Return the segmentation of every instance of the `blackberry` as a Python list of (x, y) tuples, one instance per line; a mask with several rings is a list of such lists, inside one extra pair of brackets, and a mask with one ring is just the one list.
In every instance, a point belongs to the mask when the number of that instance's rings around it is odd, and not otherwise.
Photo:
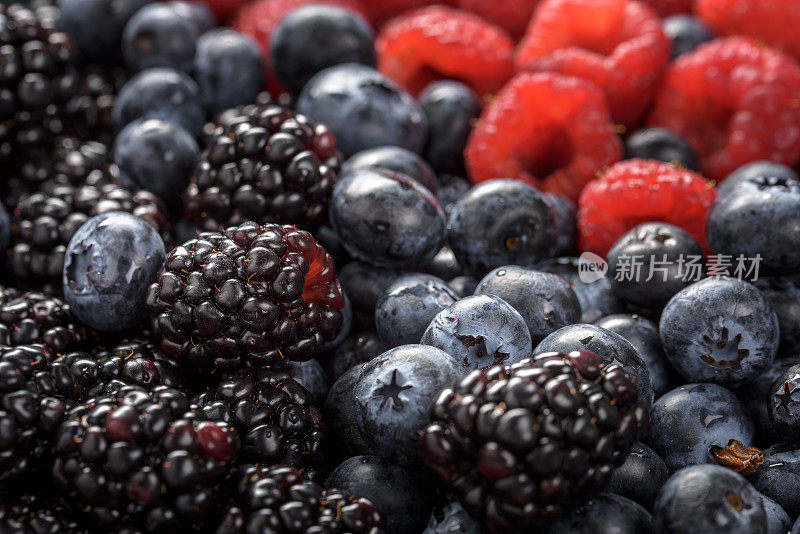
[(81, 398), (81, 389), (69, 369), (42, 345), (24, 345), (16, 347), (0, 347), (0, 481), (7, 481), (32, 470), (48, 450), (49, 440), (57, 429), (64, 415), (74, 402)]
[(296, 225), (311, 232), (328, 219), (328, 199), (341, 167), (342, 156), (337, 150), (336, 140), (326, 126), (315, 123), (283, 106), (268, 102), (238, 108), (223, 113), (216, 124), (205, 129), (205, 147), (198, 159), (192, 180), (184, 195), (186, 216), (203, 230), (214, 231), (250, 220), (260, 223), (273, 222)]
[(308, 232), (289, 226), (248, 222), (220, 233), (206, 233), (175, 248), (168, 254), (164, 266), (148, 292), (147, 301), (151, 319), (152, 334), (166, 352), (179, 363), (210, 369), (234, 370), (248, 364), (255, 367), (273, 366), (284, 360), (305, 361), (322, 352), (326, 342), (335, 339), (342, 325), (344, 300), (333, 260)]
[(13, 288), (0, 286), (0, 346), (16, 346), (34, 344), (43, 344), (52, 354), (61, 354), (80, 349), (91, 335), (72, 315), (69, 305), (60, 299), (37, 291), (26, 292)]
[[(27, 482), (24, 489), (15, 488), (13, 495), (7, 495), (0, 497), (0, 531), (4, 534), (89, 534), (92, 530), (80, 522), (80, 518), (64, 503), (59, 499), (51, 495), (43, 495), (40, 489)], [(48, 481), (37, 481), (44, 484)]]
[(266, 532), (278, 534), (300, 532), (307, 534), (382, 534), (383, 515), (374, 504), (367, 499), (352, 497), (336, 489), (326, 489), (314, 482), (305, 480), (300, 472), (291, 466), (278, 464), (270, 467), (261, 467), (257, 465), (244, 466), (237, 471), (233, 479), (234, 505), (230, 507), (216, 531), (219, 534), (252, 534)]
[(238, 448), (238, 440), (233, 430), (222, 422), (209, 420), (202, 410), (191, 404), (185, 393), (161, 385), (149, 391), (137, 386), (126, 386), (113, 393), (97, 397), (77, 405), (67, 413), (54, 438), (52, 471), (53, 479), (76, 505), (86, 511), (101, 527), (117, 526), (122, 521), (143, 526), (146, 532), (177, 532), (197, 528), (215, 511), (220, 485), (229, 474)]
[(255, 377), (243, 375), (224, 378), (216, 386), (194, 397), (193, 402), (202, 408), (211, 419), (223, 421), (236, 428), (242, 440), (242, 460), (266, 465), (288, 464), (302, 470), (304, 476), (310, 480), (321, 480), (326, 459), (326, 442), (322, 417), (318, 409), (314, 406), (311, 394), (285, 371), (272, 369), (261, 369)]
[(616, 363), (605, 367), (599, 357), (589, 351), (575, 351), (568, 354), (544, 353), (511, 365), (497, 365), (485, 370), (473, 371), (449, 389), (444, 390), (431, 408), (431, 422), (421, 438), (420, 453), (428, 466), (463, 503), (468, 510), (494, 531), (521, 531), (540, 520), (556, 518), (586, 501), (601, 490), (614, 466), (622, 462), (630, 448), (648, 428), (648, 410), (630, 378)]

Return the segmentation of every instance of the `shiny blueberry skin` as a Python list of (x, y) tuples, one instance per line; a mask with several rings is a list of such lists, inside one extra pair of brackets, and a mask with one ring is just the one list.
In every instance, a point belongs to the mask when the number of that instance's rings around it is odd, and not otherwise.
[(174, 69), (159, 67), (142, 71), (130, 79), (123, 87), (117, 96), (112, 113), (114, 127), (118, 130), (138, 118), (156, 118), (181, 125), (192, 134), (199, 134), (205, 121), (205, 111), (203, 107), (198, 86), (189, 76), (182, 72)]
[(782, 506), (791, 517), (796, 517), (800, 512), (800, 450), (789, 444), (778, 444), (767, 448), (762, 451), (764, 455), (764, 461), (749, 478), (750, 481), (756, 489)]
[(783, 440), (795, 443), (800, 443), (800, 365), (794, 365), (782, 373), (775, 381), (769, 391), (768, 398), (768, 403), (770, 420), (777, 435)]
[(183, 18), (188, 19), (193, 25), (198, 36), (217, 26), (218, 22), (216, 17), (207, 4), (184, 0), (175, 0), (165, 3), (175, 11)]
[(202, 99), (209, 112), (213, 115), (228, 109), (254, 102), (264, 83), (264, 65), (256, 44), (249, 38), (231, 29), (220, 29), (207, 32), (199, 38), (197, 45), (197, 53), (194, 59), (194, 76), (199, 86)]
[(675, 534), (689, 534), (721, 532), (733, 534), (766, 534), (766, 515), (761, 494), (749, 484), (745, 478), (731, 470), (717, 465), (699, 465), (685, 468), (671, 476), (662, 489), (655, 504), (654, 511), (655, 522), (660, 526), (660, 532)]
[(572, 253), (576, 249), (577, 241), (577, 206), (570, 200), (560, 195), (546, 193), (544, 196), (550, 206), (555, 224), (556, 230), (556, 242), (554, 251), (554, 255), (563, 255)]
[(353, 171), (365, 169), (382, 169), (401, 174), (415, 180), (435, 194), (439, 191), (436, 174), (427, 162), (416, 153), (404, 148), (396, 146), (382, 146), (361, 151), (348, 158), (342, 166), (342, 174), (347, 174)]
[(390, 346), (418, 343), (430, 323), (439, 312), (455, 303), (459, 298), (444, 280), (431, 275), (415, 273), (402, 276), (394, 280), (382, 293), (378, 299), (375, 309), (375, 326), (380, 337)]
[(450, 214), (456, 202), (464, 196), (468, 192), (472, 185), (467, 179), (460, 175), (448, 174), (443, 174), (438, 176), (438, 189), (437, 196), (446, 213)]
[(157, 231), (143, 220), (131, 214), (120, 212), (109, 212), (91, 218), (74, 234), (66, 250), (63, 274), (63, 282), (65, 298), (78, 318), (84, 323), (100, 331), (120, 331), (133, 327), (146, 316), (145, 300), (148, 286), (153, 282), (166, 257), (163, 241)]
[(785, 534), (791, 530), (792, 524), (790, 517), (787, 513), (777, 502), (762, 494), (764, 508), (767, 517), (766, 522), (766, 534)]
[(557, 275), (567, 280), (576, 294), (581, 305), (582, 313), (582, 322), (589, 323), (595, 322), (602, 317), (624, 311), (624, 306), (612, 290), (608, 275), (591, 283), (586, 283), (581, 280), (578, 273), (578, 257), (561, 257), (551, 259), (538, 264), (534, 267), (539, 270)]
[(776, 313), (765, 297), (752, 284), (732, 278), (722, 277), (718, 278), (707, 278), (688, 287), (674, 296), (665, 307), (660, 320), (659, 329), (666, 356), (674, 368), (688, 381), (717, 383), (730, 386), (738, 386), (758, 376), (775, 358), (779, 343), (779, 328)]
[(57, 25), (70, 36), (79, 48), (82, 58), (88, 60), (107, 60), (116, 58), (120, 55), (121, 37), (126, 24), (132, 16), (144, 6), (149, 4), (152, 0), (121, 0), (112, 2), (107, 0), (65, 0), (59, 4), (61, 14)]
[(382, 511), (387, 532), (395, 534), (417, 534), (424, 529), (434, 502), (434, 485), (425, 474), (405, 466), (398, 466), (376, 456), (356, 456), (346, 460), (336, 467), (326, 480), (325, 486), (338, 488), (345, 493), (369, 499)]
[(647, 366), (635, 347), (624, 337), (611, 331), (589, 324), (572, 324), (564, 327), (552, 333), (542, 340), (534, 349), (534, 354), (539, 354), (545, 352), (557, 352), (568, 353), (575, 350), (587, 350), (594, 353), (602, 359), (605, 364), (617, 363), (621, 365), (626, 373), (631, 376), (638, 388), (641, 396), (648, 406), (652, 406), (654, 395)]
[(663, 28), (665, 33), (672, 43), (672, 58), (674, 59), (693, 50), (700, 45), (708, 41), (712, 40), (715, 36), (714, 32), (704, 23), (699, 18), (689, 15), (678, 14), (668, 17), (663, 20)]
[(670, 163), (674, 163), (691, 170), (698, 170), (697, 156), (686, 140), (672, 131), (662, 128), (655, 127), (635, 131), (625, 141), (626, 158), (652, 159)]
[(666, 465), (656, 452), (643, 443), (636, 443), (626, 457), (623, 463), (612, 472), (605, 488), (607, 492), (617, 494), (637, 502), (648, 510), (652, 510), (656, 498), (661, 488), (669, 477), (669, 471)]
[(793, 359), (776, 359), (754, 379), (746, 383), (735, 390), (736, 396), (743, 402), (755, 424), (756, 432), (756, 441), (748, 445), (765, 446), (782, 441), (782, 437), (777, 434), (770, 419), (770, 391), (778, 378), (795, 363)]
[(334, 382), (348, 370), (371, 360), (390, 348), (380, 338), (375, 331), (368, 330), (362, 330), (350, 334), (331, 354), (324, 359), (326, 373), (330, 383)]
[(757, 254), (761, 257), (760, 274), (795, 273), (800, 266), (800, 183), (784, 178), (760, 177), (741, 184), (717, 200), (708, 215), (707, 232), (709, 246), (714, 253), (729, 255), (736, 259), (740, 254), (747, 258), (755, 258)]
[(431, 82), (418, 97), (427, 118), (429, 126), (429, 137), (424, 152), (425, 158), (438, 173), (464, 173), (464, 150), (475, 119), (480, 115), (481, 105), (478, 96), (467, 86), (459, 81), (449, 80)]
[(464, 508), (462, 504), (458, 502), (450, 502), (441, 509), (434, 510), (429, 521), (428, 525), (422, 534), (488, 534), (488, 530), (484, 527), (482, 523), (472, 518)]
[(553, 217), (549, 206), (543, 195), (532, 186), (516, 180), (497, 179), (483, 182), (473, 188), (456, 203), (448, 218), (448, 241), (460, 263), (468, 273), (482, 276), (494, 268), (512, 264), (530, 266), (547, 258), (552, 254), (556, 239)]
[(630, 341), (646, 364), (655, 397), (659, 397), (677, 385), (682, 381), (666, 359), (657, 327), (653, 322), (641, 316), (625, 314), (614, 314), (603, 318), (595, 322), (595, 325), (620, 335)]
[(800, 350), (800, 287), (796, 278), (785, 277), (761, 277), (753, 283), (769, 301), (776, 313), (778, 319), (780, 334), (780, 354), (786, 356), (795, 356)]
[(351, 261), (338, 270), (338, 277), (344, 290), (352, 302), (354, 307), (359, 310), (368, 312), (373, 315), (378, 298), (390, 283), (403, 273), (399, 270), (391, 268), (381, 268), (359, 261)]
[(420, 267), (421, 271), (445, 280), (449, 280), (461, 275), (463, 271), (454, 254), (448, 246), (445, 246), (428, 262)]
[(271, 61), (277, 76), (294, 94), (298, 94), (313, 76), (326, 68), (341, 64), (356, 63), (375, 68), (377, 59), (374, 44), (375, 34), (369, 22), (360, 14), (348, 9), (325, 5), (310, 5), (295, 9), (281, 20), (271, 34)]
[(575, 293), (565, 280), (555, 275), (521, 267), (510, 265), (497, 268), (486, 275), (477, 285), (475, 295), (495, 295), (508, 303), (521, 314), (530, 331), (532, 342), (537, 344), (549, 334), (567, 325), (580, 322), (581, 313), (580, 304)]
[(116, 138), (114, 148), (114, 161), (120, 170), (120, 180), (125, 187), (134, 190), (144, 189), (154, 193), (170, 204), (178, 202), (182, 193), (188, 184), (199, 148), (193, 136), (183, 128), (177, 124), (157, 119), (137, 119), (123, 128)]
[(757, 188), (765, 183), (776, 182), (782, 180), (799, 182), (800, 178), (796, 172), (791, 168), (787, 166), (769, 161), (764, 160), (760, 160), (743, 165), (728, 175), (721, 183), (717, 185), (717, 190), (719, 197), (723, 197), (740, 186), (749, 183), (749, 186)]
[(439, 348), (450, 354), (459, 363), (464, 374), (476, 369), (488, 367), (500, 363), (510, 364), (531, 356), (532, 343), (529, 331), (522, 316), (510, 305), (498, 297), (486, 295), (475, 295), (461, 300), (437, 314), (428, 327), (421, 339), (421, 343)]
[(301, 362), (295, 361), (289, 361), (287, 364), (288, 370), (293, 379), (295, 380), (308, 390), (313, 395), (315, 406), (323, 406), (328, 392), (328, 385), (325, 371), (320, 363), (316, 358)]
[(418, 153), (422, 150), (427, 134), (427, 121), (418, 102), (396, 84), (370, 67), (352, 63), (328, 68), (316, 74), (304, 87), (297, 100), (297, 111), (312, 120), (326, 124), (336, 137), (339, 148), (347, 157), (367, 148), (389, 145), (401, 146)]
[(359, 453), (367, 449), (366, 440), (357, 427), (355, 421), (355, 412), (356, 408), (354, 398), (352, 393), (354, 385), (365, 369), (371, 366), (371, 362), (357, 364), (343, 372), (332, 384), (327, 394), (324, 406), (325, 421), (331, 436), (335, 437), (334, 444), (338, 453), (347, 456)]
[(663, 222), (648, 222), (636, 226), (620, 237), (607, 254), (609, 273), (622, 273), (635, 262), (643, 265), (638, 277), (609, 276), (612, 288), (619, 298), (643, 309), (660, 309), (677, 293), (694, 282), (687, 274), (687, 269), (681, 260), (686, 261), (694, 257), (702, 264), (704, 256), (702, 248), (693, 237), (681, 228)]
[(143, 7), (133, 15), (126, 25), (122, 37), (122, 49), (125, 66), (134, 72), (153, 67), (169, 67), (190, 73), (196, 49), (197, 27), (195, 23), (167, 4), (155, 3)]
[(646, 442), (659, 454), (672, 472), (690, 465), (709, 463), (716, 463), (709, 453), (709, 448), (713, 445), (725, 447), (730, 440), (737, 440), (745, 444), (752, 443), (754, 436), (754, 425), (743, 403), (729, 390), (716, 384), (706, 383), (681, 385), (657, 399), (651, 409), (651, 430)]
[(371, 169), (364, 169), (341, 175), (333, 190), (330, 201), (330, 215), (331, 225), (341, 238), (344, 246), (352, 257), (380, 266), (408, 267), (421, 264), (434, 257), (444, 244), (445, 236), (445, 216), (437, 200), (431, 192), (414, 180), (399, 174)]
[(590, 534), (605, 533), (626, 534), (643, 534), (655, 531), (652, 515), (637, 502), (613, 493), (600, 493), (582, 507), (537, 531), (543, 534)]
[(10, 244), (11, 236), (11, 223), (9, 214), (5, 206), (0, 201), (0, 255), (4, 255)]
[(458, 296), (462, 298), (473, 295), (477, 286), (478, 281), (475, 277), (467, 275), (463, 275), (452, 279), (448, 283)]

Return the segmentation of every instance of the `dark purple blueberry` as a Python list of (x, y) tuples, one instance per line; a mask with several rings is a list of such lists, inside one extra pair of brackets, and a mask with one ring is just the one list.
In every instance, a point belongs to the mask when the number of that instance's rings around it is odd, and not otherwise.
[(191, 72), (196, 49), (197, 27), (195, 23), (168, 4), (156, 3), (145, 6), (136, 12), (127, 23), (122, 35), (122, 51), (125, 65), (130, 71), (134, 72), (153, 67), (170, 67), (186, 72)]
[(584, 282), (579, 275), (579, 257), (560, 257), (551, 259), (535, 265), (535, 269), (557, 275), (567, 280), (570, 285), (575, 292), (581, 305), (582, 315), (582, 321), (586, 323), (592, 323), (605, 316), (623, 312), (625, 308), (612, 290), (609, 277), (603, 277), (590, 283)]
[(694, 151), (685, 139), (672, 131), (658, 127), (653, 127), (634, 131), (625, 141), (625, 156), (629, 159), (633, 158), (657, 160), (678, 165), (691, 170), (698, 170), (698, 160)]
[(121, 38), (126, 24), (132, 16), (144, 6), (149, 4), (152, 0), (122, 0), (111, 2), (107, 0), (65, 0), (59, 3), (60, 15), (57, 25), (71, 37), (79, 49), (82, 57), (88, 60), (113, 60), (119, 58), (121, 54)]
[(751, 188), (757, 188), (766, 184), (778, 182), (782, 180), (799, 182), (800, 178), (797, 173), (791, 167), (765, 160), (760, 160), (743, 165), (728, 175), (722, 182), (717, 185), (718, 196), (721, 197), (725, 196), (742, 185), (746, 185)]
[(551, 209), (556, 229), (556, 240), (555, 249), (553, 254), (559, 256), (572, 253), (576, 250), (577, 240), (577, 207), (574, 202), (563, 196), (554, 194), (547, 193), (544, 196)]
[(341, 168), (343, 174), (365, 169), (384, 170), (404, 175), (415, 180), (434, 194), (438, 194), (438, 184), (436, 174), (427, 162), (416, 153), (398, 146), (381, 146), (360, 151), (347, 159)]
[(338, 346), (325, 360), (325, 368), (329, 383), (333, 383), (342, 375), (353, 367), (358, 366), (371, 360), (390, 348), (380, 338), (376, 332), (366, 330), (353, 333)]
[(779, 343), (779, 328), (776, 314), (769, 302), (752, 284), (732, 278), (716, 277), (705, 279), (686, 288), (672, 298), (664, 309), (659, 326), (662, 343), (667, 357), (674, 368), (689, 381), (718, 383), (730, 386), (738, 386), (758, 376), (775, 358)]
[(672, 58), (674, 59), (681, 55), (685, 54), (692, 51), (700, 45), (715, 38), (714, 32), (705, 23), (695, 16), (684, 14), (679, 14), (665, 18), (662, 23), (664, 31), (672, 43)]
[(541, 529), (541, 534), (595, 534), (600, 532), (622, 534), (642, 534), (653, 532), (656, 526), (650, 513), (638, 503), (622, 496), (611, 493), (601, 493), (574, 512), (552, 523)]
[(793, 365), (781, 374), (774, 382), (768, 393), (768, 403), (770, 420), (776, 433), (782, 440), (800, 444), (800, 365)]
[(652, 510), (656, 498), (661, 488), (669, 477), (669, 470), (658, 454), (645, 444), (637, 442), (630, 451), (622, 464), (614, 469), (605, 488), (606, 492), (617, 494), (637, 502), (648, 510)]
[(469, 180), (460, 175), (450, 174), (443, 174), (438, 176), (438, 189), (437, 196), (447, 215), (449, 215), (457, 201), (463, 197), (469, 190), (472, 186)]
[(753, 283), (769, 301), (776, 313), (778, 319), (780, 334), (780, 343), (779, 350), (781, 355), (787, 356), (795, 356), (800, 350), (800, 287), (796, 278), (782, 277), (764, 277), (757, 280)]
[(486, 527), (479, 521), (471, 517), (462, 504), (458, 502), (450, 502), (441, 509), (435, 509), (427, 526), (422, 534), (488, 534)]
[(787, 513), (778, 503), (766, 496), (762, 494), (765, 511), (767, 517), (766, 524), (766, 534), (785, 534), (792, 529), (792, 521)]
[(172, 9), (179, 14), (182, 18), (187, 19), (194, 25), (195, 31), (198, 36), (215, 27), (218, 25), (217, 17), (206, 3), (201, 3), (188, 0), (172, 0), (166, 3)]
[(770, 419), (771, 406), (770, 401), (770, 390), (780, 376), (794, 364), (794, 359), (776, 359), (754, 379), (746, 383), (735, 390), (736, 396), (743, 402), (755, 424), (756, 431), (755, 444), (764, 447), (782, 441), (783, 437), (777, 434)]
[(474, 91), (461, 82), (453, 80), (432, 81), (419, 96), (420, 103), (426, 115), (429, 126), (429, 137), (424, 152), (425, 158), (438, 173), (464, 173), (464, 150), (475, 119), (479, 117), (481, 109), (480, 99)]
[(464, 298), (473, 295), (477, 287), (478, 281), (475, 277), (466, 275), (462, 276), (459, 276), (449, 281), (448, 284), (455, 292), (459, 297)]
[(449, 280), (459, 276), (464, 272), (457, 260), (452, 250), (449, 246), (445, 246), (428, 262), (420, 267), (423, 272), (424, 272), (445, 280)]
[(328, 383), (325, 371), (320, 363), (316, 358), (301, 362), (291, 361), (287, 363), (287, 368), (292, 378), (309, 391), (314, 399), (314, 404), (320, 407), (324, 405), (326, 396), (328, 391)]
[(792, 517), (796, 517), (800, 512), (800, 450), (789, 444), (779, 444), (763, 449), (763, 460), (753, 474), (748, 477), (753, 486), (763, 494), (778, 503)]
[(392, 281), (404, 273), (398, 269), (376, 267), (360, 261), (351, 261), (338, 270), (338, 276), (344, 290), (352, 302), (355, 309), (367, 312), (372, 318), (377, 301), (380, 295)]

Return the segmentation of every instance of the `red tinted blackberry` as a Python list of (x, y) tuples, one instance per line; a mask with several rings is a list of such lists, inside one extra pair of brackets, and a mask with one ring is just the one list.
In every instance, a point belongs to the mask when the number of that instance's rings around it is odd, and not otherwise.
[(199, 157), (193, 177), (184, 197), (187, 218), (206, 231), (215, 231), (248, 221), (290, 224), (313, 231), (328, 218), (328, 200), (341, 166), (342, 157), (336, 148), (336, 140), (326, 126), (312, 122), (305, 117), (276, 104), (268, 103), (247, 106), (223, 113), (213, 129), (206, 128), (205, 148)]
[(52, 297), (40, 292), (23, 292), (17, 289), (0, 286), (0, 346), (16, 346), (34, 344), (43, 344), (52, 354), (61, 354), (80, 349), (90, 333), (72, 316), (69, 305), (58, 298)]
[(271, 467), (245, 466), (239, 469), (234, 477), (233, 505), (226, 514), (216, 532), (220, 534), (251, 534), (268, 532), (276, 534), (302, 532), (306, 534), (383, 534), (381, 527), (383, 519), (377, 507), (367, 499), (352, 497), (336, 489), (325, 489), (316, 483), (304, 479), (299, 470), (287, 465), (276, 465)]
[(160, 385), (149, 392), (137, 386), (126, 386), (113, 393), (98, 397), (76, 406), (68, 412), (53, 441), (54, 457), (52, 472), (54, 480), (75, 503), (90, 514), (102, 527), (119, 526), (121, 521), (142, 526), (146, 532), (176, 532), (197, 529), (215, 509), (220, 484), (228, 476), (238, 448), (238, 440), (233, 430), (222, 422), (208, 420), (203, 411), (192, 405), (183, 392)]
[(308, 232), (276, 224), (260, 225), (248, 222), (220, 233), (206, 233), (175, 248), (168, 254), (163, 268), (147, 297), (153, 335), (165, 351), (179, 363), (210, 369), (234, 370), (247, 364), (257, 367), (274, 365), (286, 359), (299, 361), (308, 360), (323, 351), (325, 343), (336, 338), (342, 325), (343, 296), (333, 260)]
[(617, 365), (604, 366), (598, 356), (586, 351), (576, 351), (569, 354), (547, 353), (511, 365), (473, 371), (450, 389), (443, 390), (431, 409), (431, 422), (420, 441), (420, 453), (428, 466), (463, 502), (468, 510), (496, 531), (521, 531), (539, 520), (554, 518), (582, 503), (601, 490), (613, 467), (622, 461), (629, 449), (646, 431), (649, 425), (647, 408), (630, 377)]
[(261, 369), (255, 379), (245, 375), (225, 378), (214, 387), (194, 397), (193, 402), (202, 408), (211, 419), (223, 421), (236, 428), (242, 440), (242, 456), (244, 460), (266, 465), (282, 463), (291, 465), (301, 470), (308, 480), (321, 480), (326, 459), (326, 442), (321, 414), (313, 404), (311, 394), (284, 370)]

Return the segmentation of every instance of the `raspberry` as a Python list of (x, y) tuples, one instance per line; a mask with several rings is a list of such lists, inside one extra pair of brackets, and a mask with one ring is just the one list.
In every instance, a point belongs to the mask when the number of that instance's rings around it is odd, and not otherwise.
[(538, 0), (458, 0), (457, 4), (459, 8), (472, 12), (503, 28), (516, 38), (522, 37), (532, 16)]
[(662, 72), (670, 57), (670, 43), (663, 31), (660, 20), (650, 7), (635, 1), (623, 0), (545, 0), (538, 7), (517, 53), (516, 62), (518, 70), (551, 71), (587, 79), (603, 90), (608, 99), (614, 120), (630, 128), (636, 125), (657, 90)]
[(412, 10), (417, 9), (436, 4), (449, 5), (454, 5), (457, 0), (362, 0), (371, 21), (378, 27), (390, 19)]
[(475, 183), (499, 177), (508, 177), (522, 180), (549, 192), (561, 194), (576, 201), (582, 188), (594, 178), (597, 171), (620, 160), (622, 156), (621, 144), (614, 132), (608, 108), (601, 92), (587, 81), (551, 73), (523, 73), (516, 76), (498, 95), (496, 100), (484, 110), (479, 122), (470, 136), (465, 153), (466, 164), (470, 178)]
[(649, 5), (662, 17), (666, 17), (678, 14), (692, 13), (693, 5), (693, 0), (641, 0), (645, 3)]
[(459, 79), (481, 94), (498, 91), (513, 74), (513, 41), (505, 31), (471, 13), (442, 6), (435, 6), (414, 11), (397, 18), (386, 24), (380, 34), (376, 43), (379, 70), (405, 87), (414, 94), (418, 94), (431, 82), (442, 78)]
[(763, 159), (793, 166), (800, 154), (800, 67), (791, 57), (776, 50), (760, 46), (749, 38), (731, 37), (714, 40), (681, 57), (668, 69), (649, 120), (649, 124), (665, 127), (683, 136), (691, 145), (700, 158), (700, 169), (707, 178), (722, 180), (731, 172), (745, 163)]
[[(206, 3), (221, 21), (228, 20), (236, 11), (239, 7), (246, 3), (246, 0), (202, 0), (202, 3)], [(201, 0), (192, 0), (196, 2)]]
[(800, 25), (800, 4), (795, 0), (698, 0), (695, 9), (698, 16), (711, 26), (718, 33), (724, 35), (738, 34), (754, 38), (766, 44), (787, 51), (800, 60), (800, 34), (797, 29)]
[(581, 250), (593, 252), (604, 257), (613, 244), (626, 232), (641, 223), (652, 221), (662, 221), (681, 227), (689, 233), (708, 251), (705, 227), (708, 212), (717, 195), (714, 185), (699, 175), (680, 167), (653, 160), (630, 159), (616, 164), (607, 171), (604, 176), (588, 185), (580, 196), (578, 216), (579, 244)]

